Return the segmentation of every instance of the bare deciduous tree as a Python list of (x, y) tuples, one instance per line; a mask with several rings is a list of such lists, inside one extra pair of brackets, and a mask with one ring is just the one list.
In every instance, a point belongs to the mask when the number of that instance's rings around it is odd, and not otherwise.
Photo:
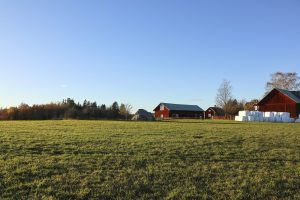
[(234, 115), (238, 115), (238, 112), (242, 110), (244, 110), (244, 106), (245, 104), (244, 100), (239, 101), (235, 99), (230, 99), (227, 103), (226, 107), (227, 111), (227, 114), (234, 116)]
[(232, 87), (230, 81), (229, 81), (225, 79), (222, 83), (218, 91), (216, 98), (216, 102), (217, 106), (218, 106), (224, 109), (226, 115), (227, 114), (228, 114), (230, 110), (229, 106), (229, 102), (233, 99), (232, 94)]
[(289, 90), (299, 90), (300, 88), (300, 77), (298, 77), (297, 73), (294, 72), (290, 73), (277, 72), (273, 74), (271, 74), (271, 79), (266, 85), (266, 93), (267, 93), (273, 89), (276, 88), (284, 89)]
[(130, 115), (133, 108), (133, 106), (129, 104), (125, 104), (126, 115), (124, 116), (126, 116), (126, 120), (127, 120), (129, 115)]
[(121, 104), (120, 109), (120, 114), (126, 117), (125, 118), (127, 121), (128, 119), (128, 117), (131, 113), (133, 107), (129, 104)]

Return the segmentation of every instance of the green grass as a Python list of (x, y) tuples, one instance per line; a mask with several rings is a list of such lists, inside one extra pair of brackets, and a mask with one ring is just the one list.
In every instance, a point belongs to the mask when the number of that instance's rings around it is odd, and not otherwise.
[(184, 120), (182, 121), (156, 122), (73, 121), (22, 121), (0, 122), (0, 199), (173, 199), (300, 199), (300, 124), (246, 123), (242, 123), (219, 121), (202, 121)]

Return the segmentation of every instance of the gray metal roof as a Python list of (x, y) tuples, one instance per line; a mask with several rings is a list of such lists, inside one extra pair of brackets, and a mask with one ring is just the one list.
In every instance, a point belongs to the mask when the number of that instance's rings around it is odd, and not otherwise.
[(196, 105), (190, 105), (178, 104), (166, 103), (162, 103), (159, 105), (164, 105), (166, 107), (170, 110), (179, 111), (194, 111), (201, 112), (199, 111), (203, 112), (204, 110), (198, 106)]
[(300, 91), (290, 91), (282, 89), (276, 88), (275, 89), (286, 95), (296, 102), (296, 103), (300, 103)]
[(148, 116), (153, 116), (151, 113), (143, 109), (139, 109), (136, 113), (135, 115), (144, 115), (150, 117)]
[(154, 120), (154, 115), (151, 113), (143, 109), (139, 109), (136, 113), (132, 119), (133, 120)]

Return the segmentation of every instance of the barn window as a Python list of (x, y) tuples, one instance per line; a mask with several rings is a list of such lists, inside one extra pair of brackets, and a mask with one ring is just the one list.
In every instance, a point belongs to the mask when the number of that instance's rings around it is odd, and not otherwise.
[(164, 105), (161, 105), (160, 108), (161, 111), (165, 110), (164, 109)]

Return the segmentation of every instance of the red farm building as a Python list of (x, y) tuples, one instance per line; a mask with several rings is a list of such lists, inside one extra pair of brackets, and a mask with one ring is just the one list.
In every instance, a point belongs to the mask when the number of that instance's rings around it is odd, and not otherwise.
[(300, 113), (300, 91), (291, 91), (275, 88), (270, 92), (257, 104), (258, 108), (259, 111), (268, 112), (288, 112), (290, 113), (292, 118), (298, 118), (298, 117)]
[(165, 119), (174, 118), (198, 118), (196, 119), (202, 118), (203, 120), (204, 116), (204, 110), (198, 106), (196, 105), (191, 105), (177, 104), (165, 103), (161, 103), (154, 109), (155, 113), (155, 118)]
[(215, 117), (224, 117), (225, 115), (225, 111), (223, 109), (216, 106), (212, 107), (209, 107), (205, 112), (205, 119), (213, 119)]

